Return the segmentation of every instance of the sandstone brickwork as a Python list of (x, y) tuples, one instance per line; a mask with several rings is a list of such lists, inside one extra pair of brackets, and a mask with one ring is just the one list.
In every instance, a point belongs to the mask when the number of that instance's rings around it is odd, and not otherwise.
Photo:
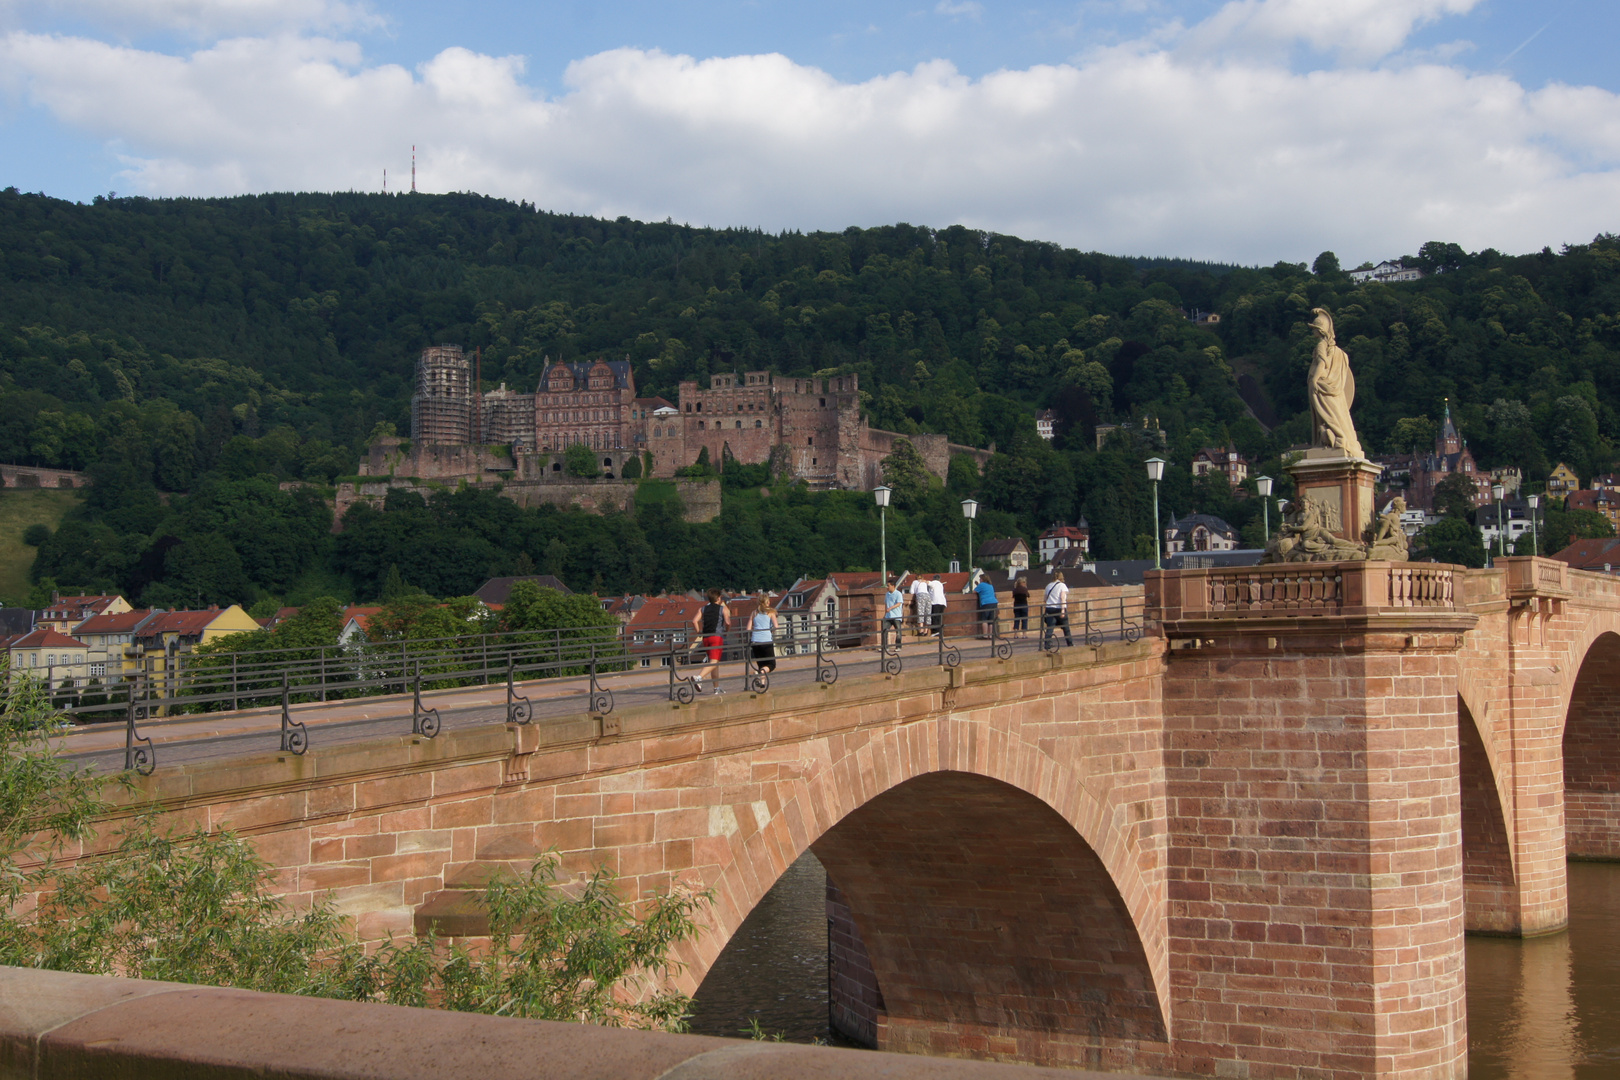
[(686, 884), (715, 890), (706, 933), (682, 952), (681, 989), (695, 990), (734, 931), (784, 870), (809, 848), (828, 870), (834, 1016), (843, 1029), (888, 1050), (1251, 1080), (1457, 1080), (1466, 1074), (1462, 933), (1542, 933), (1566, 921), (1565, 857), (1611, 857), (1617, 786), (1615, 682), (1620, 679), (1620, 583), (1546, 560), (1512, 559), (1487, 572), (1381, 563), (1152, 573), (1145, 588), (1161, 637), (945, 669), (908, 661), (906, 672), (616, 713), (447, 731), (434, 741), (412, 736), (161, 768), (139, 784), (176, 822), (240, 829), (277, 868), (278, 888), (300, 905), (330, 895), (368, 939), (433, 926), (455, 937), (481, 932), (471, 892), (490, 875), (556, 849), (570, 873), (607, 865), (634, 894)]

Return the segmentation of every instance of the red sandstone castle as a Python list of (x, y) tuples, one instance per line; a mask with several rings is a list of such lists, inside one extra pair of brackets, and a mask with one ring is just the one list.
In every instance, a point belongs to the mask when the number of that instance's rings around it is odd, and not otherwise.
[[(677, 406), (661, 398), (637, 398), (630, 361), (555, 362), (548, 365), (539, 388), (532, 395), (506, 389), (474, 392), (479, 377), (460, 345), (440, 345), (424, 349), (418, 361), (411, 407), (413, 450), (444, 446), (510, 445), (514, 459), (554, 455), (575, 444), (600, 452), (608, 475), (616, 475), (631, 455), (652, 454), (652, 476), (667, 477), (696, 461), (704, 448), (716, 467), (729, 458), (747, 464), (775, 463), (778, 469), (815, 487), (862, 489), (881, 483), (881, 462), (901, 435), (869, 428), (860, 412), (857, 375), (785, 378), (762, 371), (711, 375), (708, 389), (691, 380), (680, 382)], [(944, 479), (952, 453), (967, 453), (984, 462), (987, 452), (949, 444), (942, 434), (907, 435), (931, 471)], [(519, 476), (541, 476), (548, 472), (544, 462), (515, 463)]]

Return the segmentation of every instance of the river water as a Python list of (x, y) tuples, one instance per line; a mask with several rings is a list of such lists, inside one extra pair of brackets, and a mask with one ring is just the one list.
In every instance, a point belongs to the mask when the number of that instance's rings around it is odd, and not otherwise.
[[(1569, 932), (1531, 940), (1467, 937), (1469, 1080), (1613, 1080), (1620, 1077), (1620, 864), (1571, 863), (1568, 868), (1570, 923)], [(825, 876), (820, 864), (807, 851), (760, 902), (714, 966), (694, 998), (693, 1032), (747, 1038), (752, 1020), (764, 1032), (796, 1042), (834, 1041), (828, 1030)]]

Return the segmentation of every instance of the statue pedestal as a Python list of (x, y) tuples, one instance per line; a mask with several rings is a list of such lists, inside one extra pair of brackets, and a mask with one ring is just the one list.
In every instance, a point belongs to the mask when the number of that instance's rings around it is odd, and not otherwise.
[(1361, 543), (1373, 516), (1375, 483), (1381, 472), (1380, 466), (1361, 458), (1352, 458), (1339, 449), (1314, 448), (1307, 451), (1304, 457), (1288, 467), (1300, 498), (1311, 500), (1322, 512), (1323, 524), (1338, 539)]

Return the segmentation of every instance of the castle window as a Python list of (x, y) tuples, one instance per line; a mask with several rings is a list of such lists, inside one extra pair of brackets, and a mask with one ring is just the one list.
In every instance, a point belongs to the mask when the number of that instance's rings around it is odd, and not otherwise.
[(807, 446), (813, 446), (813, 437), (807, 437)]
[(820, 407), (826, 408), (826, 401), (824, 397), (819, 399)]
[(762, 421), (757, 419), (756, 418), (754, 427), (757, 429), (762, 427)]
[(743, 426), (741, 420), (737, 420), (735, 423), (735, 428), (740, 430)]
[(700, 420), (699, 423), (699, 430), (705, 430), (705, 422)]

